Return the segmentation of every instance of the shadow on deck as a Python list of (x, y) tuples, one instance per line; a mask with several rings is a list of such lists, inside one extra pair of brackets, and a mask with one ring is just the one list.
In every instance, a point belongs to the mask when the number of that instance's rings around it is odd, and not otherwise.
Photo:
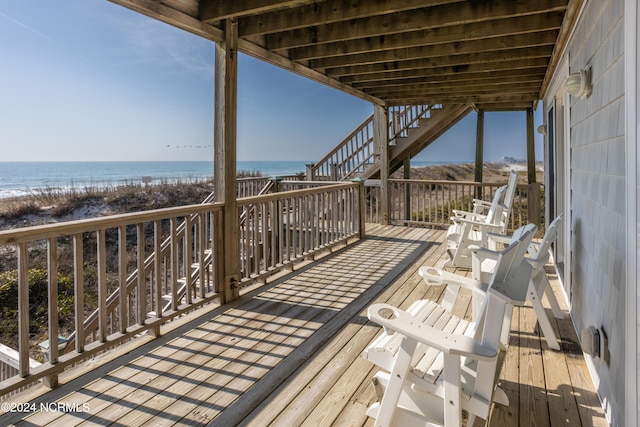
[[(127, 353), (102, 365), (94, 361), (83, 366), (85, 374), (71, 379), (72, 371), (60, 377), (62, 386), (46, 393), (36, 390), (11, 400), (25, 405), (25, 412), (0, 415), (0, 424), (69, 426), (85, 424), (144, 425), (266, 425), (283, 426), (374, 425), (365, 415), (366, 408), (377, 399), (369, 380), (378, 369), (359, 355), (381, 329), (366, 319), (366, 308), (376, 300), (406, 308), (415, 299), (440, 299), (443, 286), (426, 286), (417, 274), (418, 266), (443, 264), (445, 232), (422, 229), (370, 225), (366, 239), (298, 270), (294, 273), (247, 293), (231, 304), (202, 310), (173, 323), (161, 338), (128, 348)], [(551, 351), (540, 338), (532, 308), (514, 310), (513, 330), (501, 377), (501, 385), (512, 401), (508, 408), (495, 407), (489, 425), (585, 426), (607, 425), (570, 320), (561, 320), (554, 324), (562, 341), (562, 352)], [(463, 295), (455, 306), (456, 315), (465, 315), (469, 308), (470, 297)]]

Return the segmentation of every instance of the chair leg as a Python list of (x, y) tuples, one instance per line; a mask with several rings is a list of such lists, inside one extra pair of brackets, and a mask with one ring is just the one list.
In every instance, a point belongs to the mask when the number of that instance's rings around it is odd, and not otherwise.
[(417, 345), (417, 341), (408, 338), (404, 338), (396, 356), (393, 367), (389, 375), (389, 381), (384, 391), (376, 417), (376, 426), (387, 427), (392, 424), (393, 419), (402, 390), (403, 385), (410, 367), (411, 359)]
[(538, 322), (549, 347), (555, 350), (561, 350), (547, 314), (540, 297), (535, 289), (534, 285), (530, 282), (529, 289), (529, 299), (537, 316)]
[(545, 273), (541, 285), (544, 289), (544, 295), (546, 295), (548, 301), (554, 315), (558, 319), (564, 319), (564, 314), (561, 309), (553, 291)]

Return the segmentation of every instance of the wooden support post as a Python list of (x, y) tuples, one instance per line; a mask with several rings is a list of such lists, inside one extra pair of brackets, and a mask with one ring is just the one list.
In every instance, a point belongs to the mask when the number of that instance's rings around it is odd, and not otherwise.
[(388, 146), (388, 112), (387, 108), (378, 105), (374, 105), (373, 125), (374, 129), (374, 145), (379, 156), (380, 166), (380, 223), (384, 225), (389, 225), (389, 190), (388, 185), (389, 169)]
[(356, 178), (351, 181), (359, 183), (358, 190), (358, 218), (359, 238), (362, 239), (365, 237), (366, 233), (366, 225), (365, 227), (366, 219), (366, 192), (365, 181), (361, 178)]
[(272, 193), (277, 193), (281, 191), (281, 187), (282, 177), (274, 177), (270, 178), (270, 180), (273, 184), (272, 185)]
[(528, 184), (527, 195), (527, 210), (528, 222), (535, 224), (542, 229), (545, 224), (541, 224), (540, 205), (541, 205), (540, 194), (541, 194), (540, 185), (537, 183)]
[[(484, 110), (479, 110), (477, 113), (477, 123), (476, 142), (475, 165), (475, 176), (474, 180), (481, 183), (483, 180), (483, 156), (484, 134)], [(476, 186), (475, 197), (478, 199), (482, 199), (482, 186)]]
[(528, 184), (536, 183), (535, 158), (535, 149), (534, 126), (533, 108), (528, 108), (526, 112), (526, 121), (527, 143), (527, 162), (528, 180)]
[(306, 170), (306, 180), (309, 181), (314, 181), (313, 170), (314, 163), (310, 162), (305, 164)]
[(541, 220), (540, 215), (540, 188), (536, 181), (535, 158), (534, 122), (533, 112), (533, 108), (528, 108), (526, 112), (527, 151), (528, 190), (527, 196), (528, 210), (528, 222), (540, 225)]
[[(411, 186), (409, 183), (405, 183), (405, 220), (411, 220)], [(411, 179), (411, 161), (410, 157), (406, 157), (403, 161), (403, 174), (404, 172), (403, 179), (407, 180)]]
[(335, 163), (331, 163), (330, 166), (330, 180), (333, 181), (338, 181), (338, 171), (337, 166), (339, 166)]
[(229, 302), (239, 297), (239, 222), (236, 197), (236, 154), (237, 118), (237, 74), (238, 52), (237, 48), (238, 38), (237, 20), (227, 19), (224, 26), (225, 34), (225, 41), (216, 44), (215, 53), (215, 121), (214, 138), (215, 156), (215, 201), (224, 203), (223, 218), (216, 231), (220, 237), (216, 241), (223, 242), (223, 249), (221, 254), (223, 259), (219, 266), (222, 270), (217, 272), (216, 279), (222, 281), (222, 286), (218, 285), (223, 293), (223, 302)]

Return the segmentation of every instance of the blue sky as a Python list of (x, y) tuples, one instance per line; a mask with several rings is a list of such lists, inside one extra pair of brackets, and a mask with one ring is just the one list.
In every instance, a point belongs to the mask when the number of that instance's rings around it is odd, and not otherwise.
[[(103, 0), (0, 0), (0, 131), (1, 161), (90, 160), (207, 160), (213, 158), (213, 43)], [(238, 160), (318, 160), (346, 136), (372, 112), (372, 104), (241, 54), (239, 67), (238, 122)], [(519, 113), (487, 113), (485, 120), (485, 161), (495, 161), (506, 155), (518, 158), (526, 157), (525, 114)], [(418, 160), (473, 161), (476, 116), (472, 113), (419, 155)], [(542, 158), (541, 137), (537, 135), (536, 157)], [(542, 121), (536, 113), (536, 126)]]

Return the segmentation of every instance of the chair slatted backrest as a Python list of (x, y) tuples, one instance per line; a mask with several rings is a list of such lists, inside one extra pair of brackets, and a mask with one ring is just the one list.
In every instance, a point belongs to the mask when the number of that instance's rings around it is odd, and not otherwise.
[(497, 189), (494, 195), (491, 206), (487, 214), (486, 221), (487, 224), (498, 224), (502, 216), (502, 212), (504, 209), (504, 201), (506, 194), (507, 186), (502, 186)]
[(516, 191), (518, 176), (518, 171), (512, 171), (509, 178), (507, 186), (507, 191), (505, 197), (504, 204), (509, 211), (512, 209)]
[(563, 219), (563, 213), (560, 213), (549, 225), (538, 247), (530, 246), (529, 255), (535, 261), (543, 265), (547, 263), (549, 259), (549, 252), (551, 245), (557, 238), (560, 225)]

